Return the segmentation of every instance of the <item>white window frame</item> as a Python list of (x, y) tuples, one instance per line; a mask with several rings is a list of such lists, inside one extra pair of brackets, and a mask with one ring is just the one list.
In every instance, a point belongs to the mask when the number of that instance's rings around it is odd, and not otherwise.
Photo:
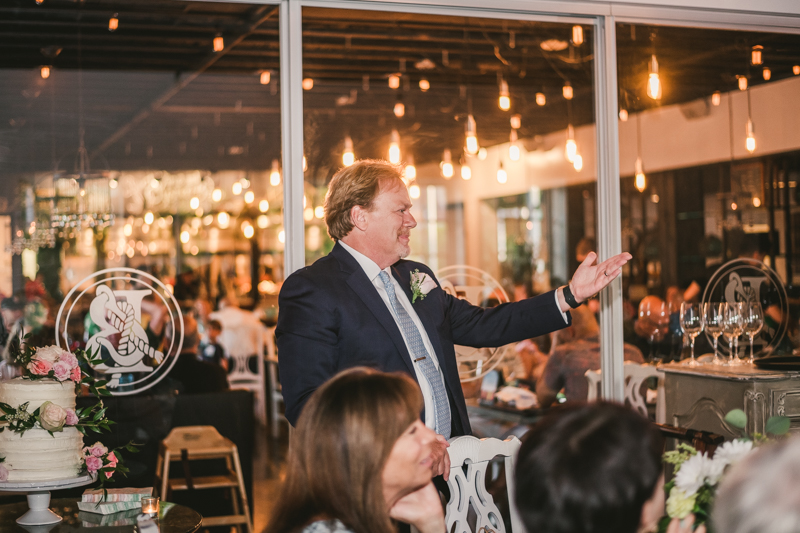
[[(795, 0), (761, 0), (758, 11), (753, 9), (751, 0), (639, 0), (635, 1), (503, 0), (490, 7), (482, 0), (281, 0), (280, 5), (280, 41), (282, 148), (284, 182), (285, 275), (289, 274), (305, 266), (305, 253), (303, 209), (304, 182), (303, 169), (302, 10), (304, 6), (329, 8), (411, 12), (425, 14), (499, 18), (513, 17), (539, 21), (591, 24), (594, 29), (594, 91), (597, 132), (598, 242), (600, 258), (606, 258), (621, 252), (621, 228), (616, 47), (616, 23), (630, 23), (800, 34), (800, 3)], [(622, 308), (622, 280), (616, 280), (601, 296), (601, 344), (602, 394), (604, 398), (619, 401), (624, 399)]]

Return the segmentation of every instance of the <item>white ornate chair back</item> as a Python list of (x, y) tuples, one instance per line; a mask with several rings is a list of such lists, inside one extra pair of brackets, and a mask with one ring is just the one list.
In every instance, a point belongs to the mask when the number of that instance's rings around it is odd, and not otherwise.
[[(657, 377), (656, 418), (656, 423), (666, 423), (666, 409), (664, 393), (664, 374), (658, 371), (656, 366), (647, 364), (641, 365), (627, 360), (624, 365), (624, 374), (625, 390), (624, 395), (625, 403), (644, 416), (648, 417), (646, 399), (642, 394), (643, 385), (644, 381), (652, 377)], [(592, 402), (597, 400), (600, 394), (601, 386), (601, 370), (587, 370), (585, 375), (589, 388), (586, 401)]]
[[(480, 439), (470, 436), (462, 436), (452, 440), (448, 449), (451, 462), (451, 469), (448, 483), (451, 494), (446, 507), (446, 532), (453, 533), (525, 533), (524, 528), (518, 516), (514, 502), (514, 467), (520, 444), (520, 440), (513, 436), (504, 441), (494, 438)], [(511, 532), (503, 522), (500, 512), (486, 488), (486, 477), (491, 474), (488, 470), (493, 458), (503, 456), (506, 483), (511, 521)], [(470, 529), (468, 518), (471, 508), (475, 519), (474, 530)]]
[[(240, 327), (227, 328), (222, 332), (227, 335), (227, 339), (236, 338), (238, 342), (225, 344), (225, 339), (221, 339), (221, 342), (228, 352), (229, 360), (231, 366), (228, 376), (228, 383), (232, 389), (242, 389), (254, 392), (255, 400), (255, 415), (259, 421), (266, 424), (266, 398), (264, 349), (266, 344), (265, 337), (266, 332), (264, 327), (260, 325), (255, 326), (247, 324)], [(250, 363), (251, 357), (255, 361), (255, 371), (251, 370)], [(230, 352), (228, 346), (235, 348)]]

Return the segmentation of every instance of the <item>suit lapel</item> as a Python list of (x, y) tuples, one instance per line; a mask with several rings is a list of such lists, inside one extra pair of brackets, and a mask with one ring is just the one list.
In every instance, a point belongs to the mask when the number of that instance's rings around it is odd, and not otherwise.
[[(404, 340), (390, 311), (361, 267), (352, 255), (337, 243), (332, 252), (339, 262), (346, 275), (347, 283), (384, 328), (395, 346), (401, 358), (412, 376), (416, 379), (416, 374)], [(365, 339), (364, 342), (371, 342), (373, 339)]]

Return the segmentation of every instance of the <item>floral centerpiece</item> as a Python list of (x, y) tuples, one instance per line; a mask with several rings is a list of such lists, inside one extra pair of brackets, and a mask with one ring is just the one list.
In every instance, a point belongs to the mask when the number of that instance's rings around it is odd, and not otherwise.
[(665, 533), (672, 518), (684, 519), (692, 513), (695, 517), (695, 525), (705, 524), (708, 531), (711, 532), (708, 522), (719, 482), (729, 467), (741, 461), (759, 445), (770, 440), (767, 434), (776, 437), (787, 434), (790, 424), (789, 419), (781, 416), (771, 417), (765, 427), (767, 435), (755, 434), (751, 437), (746, 434), (745, 430), (747, 419), (744, 412), (738, 409), (730, 412), (725, 418), (728, 424), (742, 431), (743, 437), (722, 444), (711, 457), (705, 453), (701, 453), (691, 445), (680, 443), (675, 451), (665, 452), (664, 462), (674, 465), (675, 477), (664, 486), (667, 497), (666, 506), (667, 515), (660, 520), (658, 529), (659, 533)]
[[(106, 386), (108, 380), (99, 380), (87, 371), (102, 361), (97, 354), (78, 349), (71, 352), (56, 346), (33, 348), (25, 344), (15, 355), (15, 363), (24, 369), (22, 379), (33, 380), (50, 379), (62, 382), (74, 382), (76, 395), (85, 387), (89, 393), (99, 398), (95, 405), (75, 409), (62, 407), (47, 400), (33, 411), (29, 411), (27, 402), (16, 407), (0, 402), (0, 432), (7, 430), (22, 434), (38, 426), (53, 435), (67, 427), (74, 427), (84, 435), (109, 431), (114, 422), (108, 419), (101, 397), (111, 395)], [(106, 483), (115, 481), (111, 477), (117, 472), (125, 476), (129, 470), (123, 464), (121, 451), (139, 452), (133, 442), (109, 451), (100, 441), (93, 445), (83, 448), (83, 465), (81, 473), (96, 474), (99, 479), (99, 487), (107, 494)], [(2, 463), (4, 459), (0, 457), (0, 481), (6, 481), (9, 473)]]

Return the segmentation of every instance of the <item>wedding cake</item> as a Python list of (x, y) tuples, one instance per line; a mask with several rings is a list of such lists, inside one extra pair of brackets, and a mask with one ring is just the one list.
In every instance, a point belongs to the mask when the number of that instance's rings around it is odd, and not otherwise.
[(20, 378), (0, 383), (0, 401), (16, 410), (25, 405), (20, 414), (11, 415), (11, 420), (24, 419), (39, 410), (35, 426), (22, 432), (7, 430), (0, 432), (0, 456), (5, 458), (4, 465), (8, 472), (8, 481), (18, 482), (62, 479), (76, 477), (84, 464), (83, 435), (74, 425), (78, 422), (75, 410), (76, 403), (75, 382), (70, 380), (62, 381), (50, 378), (35, 380)]

